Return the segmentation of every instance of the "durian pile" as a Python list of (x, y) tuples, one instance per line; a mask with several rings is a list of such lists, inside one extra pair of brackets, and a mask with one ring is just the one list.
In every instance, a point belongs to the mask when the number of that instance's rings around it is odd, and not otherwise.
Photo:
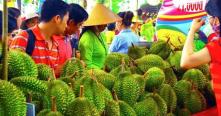
[(159, 41), (152, 44), (151, 48), (149, 49), (132, 45), (129, 49), (128, 54), (112, 53), (107, 56), (104, 68), (101, 70), (97, 69), (87, 70), (80, 59), (74, 58), (67, 61), (64, 65), (61, 72), (61, 77), (58, 79), (55, 78), (54, 73), (47, 65), (41, 64), (36, 65), (32, 59), (27, 54), (14, 50), (9, 50), (9, 82), (4, 81), (0, 81), (0, 116), (26, 116), (26, 101), (35, 104), (37, 116), (190, 116), (190, 115), (204, 110), (215, 105), (215, 100), (210, 81), (210, 73), (207, 64), (193, 69), (185, 70), (180, 68), (181, 51), (173, 50), (166, 41)]

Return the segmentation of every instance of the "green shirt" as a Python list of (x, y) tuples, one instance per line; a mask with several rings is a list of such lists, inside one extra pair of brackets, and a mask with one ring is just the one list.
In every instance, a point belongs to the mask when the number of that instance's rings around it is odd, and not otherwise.
[(81, 58), (86, 64), (88, 69), (99, 69), (103, 68), (105, 59), (106, 59), (107, 53), (107, 46), (104, 34), (102, 32), (99, 37), (95, 35), (96, 34), (89, 30), (85, 32), (80, 39), (79, 45), (79, 49), (81, 54)]

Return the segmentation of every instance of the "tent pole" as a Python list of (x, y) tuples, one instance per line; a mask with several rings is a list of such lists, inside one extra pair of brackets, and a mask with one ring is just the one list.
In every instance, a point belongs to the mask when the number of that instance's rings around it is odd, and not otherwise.
[(3, 0), (3, 16), (2, 14), (3, 23), (2, 27), (1, 27), (3, 31), (2, 35), (2, 39), (1, 43), (3, 48), (2, 53), (3, 58), (2, 61), (3, 66), (2, 67), (2, 79), (4, 80), (8, 80), (8, 13), (7, 4), (7, 0)]

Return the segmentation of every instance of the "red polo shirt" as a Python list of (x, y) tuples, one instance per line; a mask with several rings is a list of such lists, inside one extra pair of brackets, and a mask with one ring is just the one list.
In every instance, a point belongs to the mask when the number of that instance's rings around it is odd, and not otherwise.
[[(51, 49), (49, 49), (48, 44), (45, 40), (45, 39), (42, 35), (40, 30), (38, 26), (35, 26), (32, 30), (36, 38), (35, 43), (35, 47), (33, 51), (32, 56), (31, 56), (35, 62), (36, 63), (42, 63), (50, 66), (51, 68), (56, 69), (59, 63), (59, 58), (58, 43), (54, 37), (52, 39), (53, 44)], [(10, 48), (14, 49), (18, 48), (24, 51), (26, 51), (28, 37), (28, 33), (25, 31), (23, 31), (14, 38), (13, 39), (10, 44)]]

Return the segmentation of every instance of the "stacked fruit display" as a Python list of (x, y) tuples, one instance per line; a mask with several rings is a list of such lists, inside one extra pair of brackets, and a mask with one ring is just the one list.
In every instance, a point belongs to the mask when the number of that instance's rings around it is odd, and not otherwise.
[(181, 51), (178, 50), (181, 48), (171, 49), (170, 45), (165, 41), (159, 41), (154, 43), (150, 49), (148, 49), (132, 45), (129, 49), (128, 54), (112, 53), (107, 56), (104, 69), (102, 70), (97, 69), (87, 70), (79, 59), (73, 58), (67, 61), (62, 70), (60, 79), (55, 79), (53, 72), (48, 66), (41, 64), (35, 65), (31, 58), (27, 55), (19, 51), (11, 50), (9, 53), (9, 82), (0, 81), (0, 116), (26, 116), (26, 111), (25, 98), (32, 96), (31, 102), (36, 105), (36, 112), (38, 116), (98, 116), (102, 115), (107, 116), (178, 116), (182, 115), (187, 116), (204, 110), (207, 108), (215, 105), (214, 96), (210, 82), (210, 73), (207, 65), (202, 65), (202, 66), (187, 70), (182, 69), (180, 66)]

